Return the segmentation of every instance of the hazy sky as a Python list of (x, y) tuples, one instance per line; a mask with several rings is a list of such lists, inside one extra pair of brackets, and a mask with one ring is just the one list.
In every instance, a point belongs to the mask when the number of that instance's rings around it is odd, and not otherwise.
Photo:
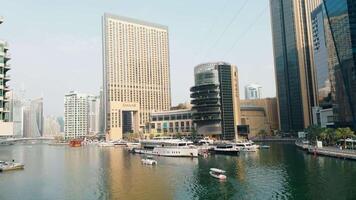
[(244, 98), (243, 86), (249, 83), (257, 83), (263, 85), (263, 96), (268, 97), (275, 96), (275, 88), (273, 62), (272, 41), (268, 0), (100, 0), (0, 0), (1, 8), (0, 13), (6, 20), (0, 27), (0, 38), (8, 41), (12, 57), (10, 74), (12, 79), (9, 85), (17, 92), (23, 87), (26, 91), (26, 97), (31, 98), (43, 96), (45, 115), (62, 115), (64, 109), (63, 104), (64, 94), (72, 90), (92, 94), (98, 94), (102, 81), (101, 17), (105, 12), (139, 19), (169, 26), (170, 57), (172, 100), (172, 105), (182, 102), (189, 101), (189, 89), (193, 84), (193, 67), (200, 63), (214, 61), (226, 61), (237, 65), (239, 71), (240, 97)]

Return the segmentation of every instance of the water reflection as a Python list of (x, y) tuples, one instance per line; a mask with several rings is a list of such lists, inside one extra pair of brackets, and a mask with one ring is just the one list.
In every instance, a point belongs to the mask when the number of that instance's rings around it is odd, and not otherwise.
[[(324, 157), (314, 157), (296, 149), (293, 145), (277, 144), (271, 144), (271, 149), (252, 153), (243, 153), (237, 157), (218, 155), (213, 155), (207, 158), (176, 158), (156, 157), (158, 166), (145, 166), (140, 163), (141, 155), (132, 155), (120, 148), (107, 148), (91, 147), (75, 148), (41, 145), (19, 145), (0, 147), (0, 160), (7, 160), (14, 159), (25, 163), (25, 170), (16, 172), (0, 173), (0, 199), (132, 199), (249, 199), (356, 199), (356, 187), (354, 187), (356, 174), (356, 162), (335, 159)], [(228, 181), (222, 182), (208, 175), (211, 167), (221, 168), (227, 171)]]

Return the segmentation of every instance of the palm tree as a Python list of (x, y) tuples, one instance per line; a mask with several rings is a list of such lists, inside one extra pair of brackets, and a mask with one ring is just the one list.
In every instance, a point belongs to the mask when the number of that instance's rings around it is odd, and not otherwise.
[(349, 138), (353, 137), (354, 136), (354, 132), (348, 127), (346, 128), (340, 128), (336, 129), (336, 135), (338, 139), (343, 139), (344, 141), (344, 148), (346, 148), (346, 139)]
[(330, 145), (330, 144), (334, 144), (337, 139), (336, 136), (335, 130), (331, 128), (326, 128), (324, 131), (324, 132), (326, 135), (327, 144)]
[(308, 132), (307, 138), (310, 142), (314, 142), (316, 140), (321, 136), (321, 134), (324, 130), (320, 126), (314, 125), (309, 126), (306, 130), (307, 134)]

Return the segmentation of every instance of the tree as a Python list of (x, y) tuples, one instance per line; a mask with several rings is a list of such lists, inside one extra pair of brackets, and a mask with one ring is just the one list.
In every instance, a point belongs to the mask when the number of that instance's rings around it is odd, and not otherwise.
[(306, 130), (307, 134), (308, 132), (307, 139), (312, 143), (313, 143), (320, 138), (322, 132), (324, 132), (324, 129), (319, 126), (315, 125), (313, 125), (309, 126)]
[(330, 128), (326, 128), (323, 133), (327, 134), (326, 135), (326, 140), (328, 145), (332, 144), (336, 144), (335, 143), (337, 139), (336, 134), (334, 129)]
[(340, 128), (336, 129), (336, 135), (338, 139), (343, 139), (344, 141), (344, 149), (346, 146), (346, 139), (348, 138), (352, 138), (354, 136), (354, 132), (348, 127), (346, 128)]

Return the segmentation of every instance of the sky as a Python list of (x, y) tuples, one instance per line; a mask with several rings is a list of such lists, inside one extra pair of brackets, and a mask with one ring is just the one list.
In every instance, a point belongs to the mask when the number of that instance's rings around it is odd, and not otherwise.
[(17, 93), (23, 89), (27, 98), (44, 97), (44, 115), (62, 116), (64, 111), (64, 95), (72, 90), (89, 94), (98, 95), (102, 82), (102, 41), (101, 18), (105, 12), (138, 19), (169, 26), (169, 38), (172, 105), (189, 101), (189, 88), (194, 85), (193, 71), (195, 66), (203, 62), (225, 61), (236, 65), (239, 71), (240, 98), (244, 98), (244, 86), (250, 83), (255, 83), (263, 85), (263, 97), (275, 97), (275, 92), (272, 40), (268, 0), (129, 0), (0, 0), (1, 9), (0, 16), (4, 17), (4, 22), (0, 27), (0, 39), (8, 41), (11, 55), (10, 87)]

